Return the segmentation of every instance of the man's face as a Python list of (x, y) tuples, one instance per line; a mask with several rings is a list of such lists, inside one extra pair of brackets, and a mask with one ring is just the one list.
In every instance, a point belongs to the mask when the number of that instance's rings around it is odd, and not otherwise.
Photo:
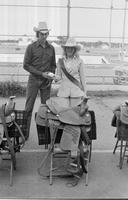
[(43, 42), (45, 42), (49, 34), (47, 31), (47, 33), (43, 33), (39, 32), (39, 40)]

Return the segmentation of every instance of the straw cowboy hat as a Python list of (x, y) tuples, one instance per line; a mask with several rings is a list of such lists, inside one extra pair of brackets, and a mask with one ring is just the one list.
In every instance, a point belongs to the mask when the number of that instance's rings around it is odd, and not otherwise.
[(46, 22), (39, 22), (38, 25), (38, 27), (34, 27), (33, 30), (36, 32), (47, 33), (51, 30), (49, 29), (48, 28)]
[(77, 44), (74, 38), (68, 38), (68, 39), (65, 44), (61, 45), (63, 47), (61, 48), (69, 47), (73, 47), (77, 49), (78, 50), (82, 49), (81, 48), (80, 45)]

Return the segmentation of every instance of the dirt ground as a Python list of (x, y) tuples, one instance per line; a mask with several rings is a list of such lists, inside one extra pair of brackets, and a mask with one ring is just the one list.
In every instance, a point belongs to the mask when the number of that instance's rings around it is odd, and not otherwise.
[[(49, 185), (49, 179), (44, 179), (37, 174), (37, 169), (41, 161), (45, 154), (39, 151), (44, 147), (38, 145), (37, 131), (35, 122), (34, 117), (35, 112), (38, 110), (40, 103), (39, 97), (36, 101), (33, 113), (30, 136), (28, 140), (23, 148), (23, 152), (17, 155), (17, 169), (13, 176), (14, 183), (13, 187), (9, 187), (9, 175), (6, 170), (0, 171), (0, 198), (12, 199), (29, 199), (57, 199), (87, 199), (91, 198), (95, 199), (114, 198), (127, 198), (128, 194), (127, 185), (127, 179), (128, 175), (127, 164), (125, 161), (122, 170), (120, 170), (118, 165), (119, 161), (119, 152), (114, 155), (112, 153), (116, 141), (114, 137), (115, 132), (115, 128), (111, 126), (111, 120), (113, 115), (112, 111), (115, 106), (128, 98), (125, 96), (112, 97), (108, 96), (109, 97), (92, 97), (88, 102), (89, 108), (95, 111), (97, 130), (97, 140), (93, 141), (93, 151), (91, 161), (89, 165), (89, 183), (87, 187), (85, 187), (85, 180), (84, 175), (77, 186), (69, 189), (66, 185), (68, 179), (55, 178), (52, 186)], [(24, 109), (25, 98), (16, 98), (16, 109)], [(0, 97), (0, 103), (5, 103), (5, 99)]]

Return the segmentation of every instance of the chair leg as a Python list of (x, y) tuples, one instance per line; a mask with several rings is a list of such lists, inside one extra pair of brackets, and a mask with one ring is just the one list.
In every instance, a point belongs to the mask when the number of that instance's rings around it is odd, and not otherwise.
[(122, 161), (122, 157), (123, 145), (123, 140), (121, 139), (120, 154), (120, 158), (119, 165), (120, 169), (122, 169), (123, 162)]
[(89, 154), (89, 162), (91, 162), (91, 158), (92, 150), (92, 141), (91, 141)]
[(13, 165), (13, 161), (11, 160), (10, 173), (10, 186), (14, 185), (13, 184), (13, 169), (14, 169)]
[(50, 166), (50, 183), (48, 184), (52, 185), (53, 183), (52, 170), (53, 172), (53, 152), (51, 153)]
[(113, 153), (114, 155), (117, 148), (119, 140), (117, 139), (115, 147), (114, 148)]
[(126, 151), (127, 147), (127, 140), (126, 142), (123, 153), (122, 160), (122, 165), (123, 167), (123, 163)]
[(87, 172), (85, 176), (86, 176), (85, 179), (85, 186), (88, 186), (88, 171), (89, 167), (87, 166), (89, 166), (90, 158), (90, 152), (89, 152), (86, 159), (85, 158), (86, 164), (86, 166)]

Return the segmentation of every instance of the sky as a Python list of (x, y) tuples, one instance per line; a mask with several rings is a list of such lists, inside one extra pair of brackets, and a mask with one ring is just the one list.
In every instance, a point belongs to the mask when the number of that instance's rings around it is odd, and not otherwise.
[[(108, 41), (108, 36), (109, 37), (111, 33), (111, 40), (115, 42), (121, 42), (123, 34), (125, 38), (125, 42), (128, 42), (128, 0), (126, 4), (125, 0), (124, 0), (70, 0), (70, 27), (69, 32), (70, 36), (75, 37), (80, 40), (91, 41), (97, 41), (101, 40)], [(50, 33), (50, 37), (62, 35), (61, 36), (67, 35), (67, 6), (68, 0), (0, 0), (0, 25), (1, 29), (0, 34), (0, 39), (5, 35), (17, 35), (18, 39), (22, 35), (30, 35), (34, 37), (35, 34), (33, 30), (33, 26), (37, 26), (39, 21), (47, 21), (48, 26), (51, 30)], [(124, 10), (125, 6), (127, 7), (125, 19), (125, 27), (124, 24)], [(113, 4), (112, 16), (110, 8), (112, 2)], [(111, 16), (111, 24), (110, 21), (110, 14)], [(55, 6), (53, 7), (47, 7), (49, 6)], [(111, 32), (109, 31), (111, 26)], [(118, 37), (120, 38), (113, 38)], [(58, 7), (61, 6), (61, 8)]]

